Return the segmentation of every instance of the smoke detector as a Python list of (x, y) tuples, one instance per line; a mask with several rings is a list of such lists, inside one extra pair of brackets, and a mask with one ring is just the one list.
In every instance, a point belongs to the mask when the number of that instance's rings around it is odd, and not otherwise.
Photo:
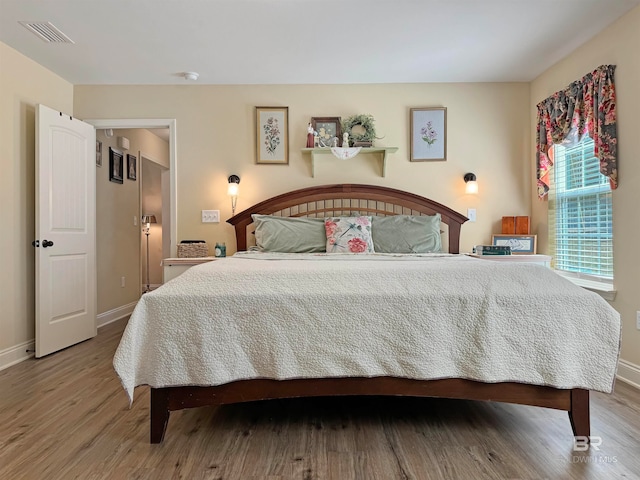
[(195, 81), (199, 78), (199, 74), (196, 72), (185, 72), (184, 71), (183, 76), (185, 79), (186, 80)]

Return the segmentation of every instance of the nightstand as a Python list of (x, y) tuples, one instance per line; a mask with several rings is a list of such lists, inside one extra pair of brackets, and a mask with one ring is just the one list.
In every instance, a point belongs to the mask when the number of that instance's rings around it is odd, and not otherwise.
[(513, 263), (533, 263), (542, 265), (550, 268), (551, 256), (540, 254), (523, 254), (501, 255), (482, 255), (470, 254), (469, 256), (483, 260), (498, 261)]
[(217, 260), (215, 257), (199, 257), (195, 258), (167, 258), (162, 261), (163, 269), (163, 284), (183, 273), (192, 266)]

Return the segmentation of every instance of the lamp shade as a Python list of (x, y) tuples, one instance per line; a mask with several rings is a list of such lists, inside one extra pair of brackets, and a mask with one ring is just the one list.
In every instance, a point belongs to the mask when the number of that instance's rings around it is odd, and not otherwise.
[(157, 223), (157, 221), (155, 215), (151, 214), (143, 214), (141, 220), (142, 223), (144, 224)]
[(228, 178), (228, 195), (234, 197), (238, 195), (239, 189), (240, 177), (236, 175), (230, 175)]
[(464, 180), (466, 184), (465, 193), (468, 194), (477, 194), (478, 192), (478, 186), (477, 182), (476, 175), (472, 173), (468, 173), (464, 175)]

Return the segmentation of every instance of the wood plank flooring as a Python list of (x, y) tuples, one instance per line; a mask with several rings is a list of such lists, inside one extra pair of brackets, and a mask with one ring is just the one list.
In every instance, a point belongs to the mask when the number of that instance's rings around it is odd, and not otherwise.
[(592, 394), (592, 434), (602, 437), (601, 449), (575, 453), (567, 412), (524, 406), (440, 399), (390, 398), (331, 398), (282, 400), (186, 410), (172, 413), (163, 445), (149, 445), (149, 389), (138, 387), (132, 409), (110, 363), (126, 321), (120, 321), (102, 328), (98, 337), (40, 360), (28, 360), (0, 372), (0, 480), (110, 479), (223, 479), (227, 480), (404, 479), (640, 479), (640, 391), (618, 381), (614, 395)]

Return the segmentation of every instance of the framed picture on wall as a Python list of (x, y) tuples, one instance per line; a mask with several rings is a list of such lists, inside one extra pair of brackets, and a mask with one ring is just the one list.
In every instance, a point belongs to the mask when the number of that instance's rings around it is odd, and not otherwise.
[(101, 167), (102, 165), (102, 143), (100, 140), (96, 140), (96, 166)]
[(317, 147), (330, 147), (334, 146), (334, 139), (337, 139), (337, 144), (340, 145), (342, 141), (341, 122), (341, 117), (311, 117), (311, 124), (313, 129), (316, 133), (316, 139), (318, 143)]
[(511, 246), (511, 254), (537, 254), (537, 236), (535, 235), (500, 234), (494, 234), (492, 237), (492, 245)]
[(109, 180), (112, 182), (122, 184), (123, 182), (123, 153), (110, 147), (109, 148), (109, 166), (110, 170), (109, 175)]
[(137, 177), (137, 160), (136, 156), (129, 154), (127, 154), (127, 178), (135, 181)]
[(256, 107), (256, 163), (261, 164), (289, 164), (288, 133), (288, 107)]
[(447, 132), (446, 129), (446, 107), (428, 107), (426, 108), (410, 108), (410, 161), (446, 161)]

